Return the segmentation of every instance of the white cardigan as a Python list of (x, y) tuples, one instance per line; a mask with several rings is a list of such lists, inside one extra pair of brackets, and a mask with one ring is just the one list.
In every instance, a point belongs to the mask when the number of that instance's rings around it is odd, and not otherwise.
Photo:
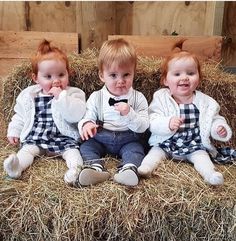
[[(215, 139), (221, 141), (227, 141), (232, 137), (232, 132), (226, 121), (224, 117), (220, 116), (219, 113), (220, 108), (218, 103), (214, 99), (207, 95), (199, 91), (196, 91), (193, 100), (193, 102), (200, 111), (199, 121), (200, 129), (200, 134), (202, 142), (205, 148), (211, 152), (215, 157), (216, 153), (216, 148), (212, 144), (210, 140), (210, 136)], [(169, 128), (169, 124), (171, 117), (176, 116), (180, 116), (180, 112), (179, 107), (175, 100), (171, 96), (169, 88), (164, 88), (159, 90), (154, 93), (153, 99), (149, 107), (150, 129), (151, 133), (152, 133), (148, 143), (152, 146), (155, 146), (160, 143), (168, 139), (175, 134), (175, 131), (171, 131)], [(219, 125), (221, 125), (225, 127), (227, 131), (227, 135), (225, 138), (221, 138), (217, 133), (216, 130)]]
[[(51, 107), (52, 109), (52, 116), (55, 123), (62, 135), (68, 136), (76, 140), (79, 138), (79, 133), (77, 128), (77, 124), (79, 120), (81, 120), (84, 115), (86, 110), (86, 106), (85, 93), (81, 89), (73, 87), (68, 87), (61, 92), (58, 99), (53, 98)], [(19, 137), (21, 142), (27, 137), (32, 128), (34, 123), (35, 107), (35, 103), (34, 98), (41, 90), (40, 85), (32, 85), (23, 90), (19, 95), (16, 100), (16, 104), (14, 108), (15, 113), (8, 127), (7, 136), (15, 137)]]

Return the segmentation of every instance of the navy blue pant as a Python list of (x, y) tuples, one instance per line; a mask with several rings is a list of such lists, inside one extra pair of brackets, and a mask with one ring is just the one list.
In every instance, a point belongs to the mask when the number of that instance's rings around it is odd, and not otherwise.
[(80, 151), (85, 164), (99, 164), (103, 165), (103, 162), (101, 158), (108, 154), (114, 155), (122, 159), (121, 166), (127, 164), (133, 164), (138, 167), (141, 163), (145, 155), (143, 146), (140, 142), (139, 134), (131, 131), (130, 130), (126, 131), (111, 131), (103, 129), (94, 136), (94, 137), (82, 143), (80, 147)]

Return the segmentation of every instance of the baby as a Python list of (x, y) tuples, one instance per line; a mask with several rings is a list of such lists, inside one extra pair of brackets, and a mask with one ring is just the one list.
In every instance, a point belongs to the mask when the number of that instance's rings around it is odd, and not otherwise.
[(4, 169), (11, 178), (19, 178), (24, 170), (32, 164), (36, 156), (44, 154), (53, 155), (61, 155), (66, 162), (68, 169), (64, 176), (65, 183), (74, 184), (78, 174), (77, 167), (83, 164), (83, 161), (79, 151), (79, 147), (78, 143), (79, 135), (77, 127), (78, 122), (84, 116), (86, 108), (85, 95), (81, 89), (69, 86), (69, 66), (67, 56), (58, 48), (50, 45), (50, 41), (44, 40), (40, 44), (37, 52), (32, 61), (32, 70), (33, 68), (32, 79), (36, 84), (28, 87), (21, 92), (16, 100), (16, 104), (14, 108), (15, 113), (8, 127), (7, 136), (10, 144), (16, 145), (21, 144), (21, 148), (17, 154), (11, 154), (4, 162)]
[(144, 176), (149, 176), (157, 167), (160, 162), (167, 157), (182, 160), (187, 160), (194, 165), (195, 168), (204, 179), (208, 183), (212, 185), (220, 185), (224, 183), (223, 175), (219, 172), (215, 171), (215, 168), (210, 158), (209, 153), (213, 156), (216, 156), (217, 150), (210, 141), (210, 137), (220, 141), (227, 141), (231, 138), (232, 132), (225, 119), (219, 115), (220, 108), (217, 102), (209, 96), (197, 90), (196, 90), (202, 77), (200, 64), (195, 55), (185, 51), (174, 53), (165, 60), (162, 66), (161, 82), (168, 88), (163, 88), (155, 92), (149, 108), (150, 127), (151, 135), (149, 142), (151, 148), (149, 152), (138, 169), (139, 173)]
[(137, 169), (144, 157), (144, 149), (141, 143), (140, 136), (149, 126), (148, 115), (148, 104), (146, 99), (143, 94), (132, 87), (136, 66), (137, 57), (133, 46), (121, 38), (116, 40), (108, 40), (101, 47), (98, 59), (99, 75), (100, 79), (104, 84), (102, 89), (92, 93), (87, 102), (87, 108), (85, 116), (79, 123), (79, 129), (81, 137), (84, 141), (81, 146), (81, 154), (87, 166), (83, 168), (78, 177), (78, 183), (83, 186), (91, 185), (99, 183), (109, 179), (110, 175), (108, 171), (104, 168), (103, 157), (107, 154), (112, 154), (122, 159), (117, 172), (114, 176), (114, 182), (128, 186), (134, 186), (138, 184), (139, 180)]

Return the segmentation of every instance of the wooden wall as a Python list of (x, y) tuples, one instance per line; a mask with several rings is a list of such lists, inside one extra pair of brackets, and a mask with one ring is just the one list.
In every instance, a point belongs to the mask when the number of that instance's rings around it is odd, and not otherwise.
[(222, 33), (223, 36), (225, 36), (225, 39), (222, 52), (225, 65), (230, 66), (236, 66), (236, 2), (225, 2), (224, 15)]
[(236, 40), (235, 36), (236, 30), (235, 18), (236, 6), (235, 2), (209, 1), (161, 1), (157, 2), (153, 1), (109, 1), (105, 2), (95, 1), (50, 1), (52, 2), (43, 1), (17, 2), (5, 1), (0, 3), (0, 30), (27, 31), (73, 32), (81, 33), (81, 48), (84, 49), (88, 47), (100, 47), (102, 42), (107, 39), (108, 35), (116, 34), (141, 35), (168, 35), (175, 34), (192, 36), (219, 35), (226, 35), (229, 39), (226, 46), (223, 50), (224, 62), (228, 65), (236, 64)]

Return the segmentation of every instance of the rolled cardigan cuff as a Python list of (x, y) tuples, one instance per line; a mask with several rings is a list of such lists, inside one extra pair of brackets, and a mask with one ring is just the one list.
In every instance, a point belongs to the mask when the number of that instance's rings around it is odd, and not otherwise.
[[(221, 122), (217, 122), (219, 123), (215, 123), (214, 126), (211, 131), (211, 135), (213, 139), (220, 141), (225, 142), (229, 141), (232, 136), (232, 131), (230, 127), (228, 126), (229, 125)], [(223, 137), (223, 138), (218, 135), (217, 132), (217, 128), (218, 126), (222, 126), (226, 129), (227, 133), (226, 137)]]

